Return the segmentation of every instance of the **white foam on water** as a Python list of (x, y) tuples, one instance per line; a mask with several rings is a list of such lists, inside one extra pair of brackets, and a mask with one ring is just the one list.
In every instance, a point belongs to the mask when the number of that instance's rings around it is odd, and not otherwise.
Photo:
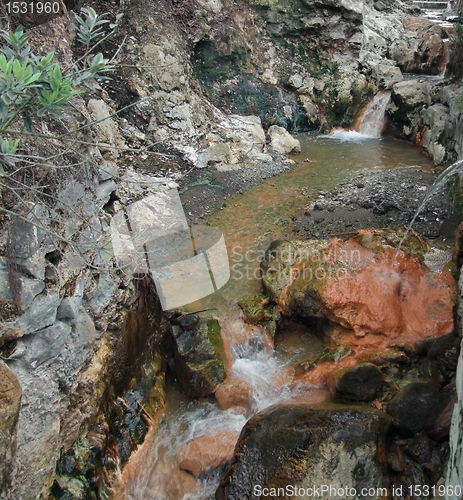
[(360, 143), (365, 141), (378, 140), (379, 137), (374, 136), (361, 133), (354, 130), (334, 129), (331, 134), (327, 135), (322, 135), (318, 138), (331, 140), (339, 142), (343, 142)]

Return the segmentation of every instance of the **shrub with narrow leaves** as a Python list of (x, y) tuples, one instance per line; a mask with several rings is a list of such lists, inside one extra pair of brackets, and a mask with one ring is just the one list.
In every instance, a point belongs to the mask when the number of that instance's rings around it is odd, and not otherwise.
[[(10, 137), (24, 129), (32, 134), (40, 120), (47, 116), (59, 116), (72, 97), (84, 92), (76, 87), (83, 84), (92, 87), (90, 82), (94, 79), (108, 79), (103, 75), (114, 68), (100, 53), (92, 57), (88, 54), (95, 47), (90, 44), (98, 40), (103, 41), (102, 26), (109, 22), (96, 14), (92, 8), (84, 9), (84, 18), (78, 17), (79, 26), (77, 37), (86, 46), (86, 52), (83, 58), (64, 71), (58, 62), (54, 62), (54, 52), (44, 56), (35, 56), (28, 45), (29, 39), (22, 26), (18, 27), (15, 33), (1, 34), (6, 43), (0, 50), (0, 175), (4, 174), (5, 165), (12, 165), (17, 161), (15, 157), (20, 141)], [(115, 23), (110, 24), (111, 31), (105, 38), (112, 34), (119, 24), (122, 14), (118, 14)]]

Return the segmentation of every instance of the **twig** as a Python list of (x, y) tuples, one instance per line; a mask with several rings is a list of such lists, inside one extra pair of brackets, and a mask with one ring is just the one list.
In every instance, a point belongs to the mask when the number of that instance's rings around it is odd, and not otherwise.
[(112, 58), (110, 59), (109, 64), (111, 64), (115, 59), (119, 53), (127, 38), (127, 36), (126, 34), (122, 42), (119, 46), (116, 52)]

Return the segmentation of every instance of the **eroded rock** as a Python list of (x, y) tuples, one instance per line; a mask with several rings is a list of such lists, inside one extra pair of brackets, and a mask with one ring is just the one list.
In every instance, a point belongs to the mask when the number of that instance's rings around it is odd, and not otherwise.
[(215, 392), (216, 403), (219, 409), (224, 410), (231, 408), (235, 408), (237, 413), (243, 413), (247, 414), (250, 410), (253, 402), (253, 392), (252, 388), (245, 380), (238, 378), (231, 378), (218, 386)]
[(11, 470), (16, 449), (17, 433), (17, 429), (21, 400), (22, 391), (20, 383), (14, 373), (0, 360), (0, 496), (6, 495), (9, 486)]
[(358, 492), (363, 487), (387, 487), (389, 483), (386, 460), (385, 439), (390, 420), (385, 413), (366, 407), (328, 404), (317, 405), (274, 405), (249, 420), (242, 432), (235, 451), (235, 456), (216, 493), (218, 500), (255, 499), (254, 487), (285, 487), (290, 484), (302, 488), (311, 488), (315, 485), (328, 484), (335, 488), (356, 487)]
[(398, 105), (401, 110), (411, 110), (421, 105), (431, 105), (430, 89), (431, 89), (429, 82), (420, 82), (413, 80), (396, 83), (392, 86), (392, 100)]
[(383, 64), (379, 64), (372, 68), (372, 77), (376, 80), (378, 84), (381, 89), (391, 89), (394, 84), (398, 83), (403, 81), (403, 75), (398, 67)]
[(177, 460), (180, 468), (191, 472), (194, 476), (198, 476), (208, 470), (216, 468), (225, 464), (231, 461), (233, 457), (236, 443), (239, 437), (239, 432), (230, 430), (222, 430), (196, 439), (183, 446), (177, 453)]
[(333, 238), (327, 241), (284, 241), (271, 245), (262, 264), (264, 287), (272, 300), (278, 303), (283, 314), (308, 319), (328, 320), (354, 331), (357, 338), (372, 334), (376, 335), (379, 343), (388, 339), (415, 341), (426, 336), (436, 337), (453, 331), (453, 308), (455, 284), (451, 273), (442, 269), (434, 273), (422, 262), (423, 254), (427, 251), (421, 240), (412, 237), (397, 255), (396, 245), (401, 237), (391, 232), (371, 231), (360, 231), (356, 237), (343, 241)]

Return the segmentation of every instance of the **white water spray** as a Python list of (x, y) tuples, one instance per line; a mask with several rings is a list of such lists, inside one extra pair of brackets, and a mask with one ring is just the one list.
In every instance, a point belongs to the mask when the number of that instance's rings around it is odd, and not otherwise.
[(417, 209), (402, 238), (399, 243), (394, 259), (397, 258), (401, 248), (408, 235), (418, 216), (424, 208), (426, 204), (446, 183), (452, 175), (463, 172), (463, 159), (456, 162), (446, 169), (438, 176), (434, 182), (428, 189), (420, 204)]

